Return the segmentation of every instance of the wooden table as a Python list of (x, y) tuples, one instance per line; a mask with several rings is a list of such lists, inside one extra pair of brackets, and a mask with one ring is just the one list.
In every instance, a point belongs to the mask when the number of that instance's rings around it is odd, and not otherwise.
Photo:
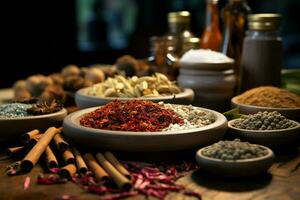
[[(180, 184), (185, 185), (187, 189), (199, 192), (204, 200), (300, 200), (300, 170), (299, 168), (288, 177), (283, 177), (272, 175), (268, 173), (255, 177), (241, 179), (223, 178), (207, 174), (200, 169), (196, 171), (192, 171), (177, 181)], [(13, 161), (4, 157), (2, 153), (0, 156), (0, 167), (1, 171), (0, 176), (0, 200), (48, 200), (59, 199), (63, 195), (72, 195), (78, 200), (100, 199), (98, 195), (85, 192), (75, 184), (71, 182), (65, 184), (47, 185), (38, 185), (36, 181), (38, 174), (44, 172), (42, 167), (38, 165), (29, 173), (22, 175), (9, 177), (4, 173), (6, 166), (12, 163)], [(171, 193), (165, 198), (169, 200), (175, 200), (194, 199), (193, 197), (189, 197), (176, 193)], [(10, 89), (0, 91), (0, 101), (11, 98), (12, 94), (11, 88)], [(291, 159), (292, 154), (289, 152), (281, 155), (276, 154), (278, 162), (283, 160), (287, 161)], [(28, 190), (23, 190), (23, 184), (26, 176), (31, 176), (31, 184)], [(135, 199), (139, 200), (148, 199), (143, 196), (137, 196), (129, 199)], [(5, 145), (0, 145), (0, 152), (3, 152)], [(156, 199), (151, 197), (150, 199)]]
[[(282, 177), (276, 176), (266, 173), (256, 177), (240, 179), (222, 178), (207, 174), (199, 169), (200, 170), (190, 172), (185, 176), (179, 179), (178, 183), (186, 186), (188, 189), (199, 192), (202, 196), (204, 200), (278, 200), (296, 200), (300, 199), (300, 169), (298, 169), (292, 173), (289, 177)], [(1, 171), (0, 180), (0, 199), (7, 200), (25, 199), (32, 200), (47, 200), (58, 199), (63, 195), (67, 194), (76, 197), (75, 199), (89, 200), (90, 199), (99, 199), (98, 195), (85, 192), (75, 184), (71, 182), (65, 184), (47, 185), (39, 185), (36, 183), (37, 175), (43, 171), (42, 167), (38, 165), (28, 174), (20, 175), (9, 177), (4, 173), (5, 167), (13, 161), (2, 156), (0, 157), (0, 167)], [(193, 199), (193, 197), (189, 197), (176, 193), (171, 193), (165, 198), (170, 200)], [(26, 176), (31, 176), (31, 184), (28, 190), (24, 191), (23, 184)], [(289, 154), (277, 157), (281, 160), (284, 159), (289, 161)], [(137, 196), (129, 199), (139, 199), (137, 200), (148, 199), (143, 196)], [(148, 198), (152, 200), (156, 198)]]

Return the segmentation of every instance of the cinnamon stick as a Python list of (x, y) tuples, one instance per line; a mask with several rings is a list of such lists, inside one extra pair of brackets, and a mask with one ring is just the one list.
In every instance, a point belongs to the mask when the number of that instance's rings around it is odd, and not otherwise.
[(75, 164), (75, 158), (70, 148), (69, 148), (63, 152), (63, 156), (62, 154), (64, 160), (66, 164)]
[(132, 186), (132, 185), (131, 181), (127, 178), (121, 173), (107, 160), (106, 159), (101, 153), (97, 153), (96, 156), (97, 159), (101, 165), (105, 170), (112, 178), (116, 184), (119, 188), (125, 190), (129, 190)]
[(97, 162), (93, 155), (88, 153), (83, 155), (84, 160), (86, 163), (88, 167), (92, 172), (97, 180), (99, 181), (106, 180), (110, 177), (109, 176), (104, 170)]
[(28, 144), (31, 144), (29, 145), (34, 146), (42, 136), (44, 134), (39, 134), (37, 135), (36, 135), (29, 140)]
[(63, 134), (57, 134), (56, 136), (55, 134), (54, 141), (54, 142), (59, 151), (63, 152), (67, 150), (69, 147), (70, 146), (68, 142), (66, 142), (66, 141), (62, 135)]
[(129, 179), (131, 179), (131, 176), (127, 169), (123, 166), (111, 152), (105, 152), (104, 155), (107, 160), (121, 173), (126, 177)]
[(75, 165), (73, 164), (69, 164), (67, 165), (60, 169), (62, 170), (59, 171), (59, 175), (64, 178), (68, 178), (68, 179), (70, 178), (76, 173), (77, 169)]
[(49, 145), (48, 145), (45, 151), (45, 158), (47, 166), (49, 169), (53, 168), (58, 167), (58, 162), (55, 155), (54, 154)]
[(36, 144), (25, 157), (22, 161), (21, 165), (21, 169), (24, 171), (30, 171), (34, 166), (37, 162), (55, 135), (61, 132), (62, 129), (60, 128), (51, 127), (47, 129), (47, 130), (41, 137)]
[(24, 146), (17, 146), (19, 147), (14, 147), (6, 149), (6, 154), (7, 156), (11, 156), (17, 153), (18, 153), (23, 150)]
[(78, 169), (81, 174), (86, 174), (88, 170), (87, 166), (85, 162), (82, 157), (82, 156), (78, 150), (74, 147), (73, 146), (73, 151)]
[(21, 141), (24, 141), (22, 142), (27, 143), (33, 138), (37, 135), (41, 133), (40, 132), (38, 129), (35, 129), (31, 131), (23, 134), (21, 137)]

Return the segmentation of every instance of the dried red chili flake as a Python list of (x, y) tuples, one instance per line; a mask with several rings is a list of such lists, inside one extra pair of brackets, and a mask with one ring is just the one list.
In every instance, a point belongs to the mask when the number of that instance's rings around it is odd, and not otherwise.
[(37, 183), (40, 184), (50, 185), (55, 184), (62, 183), (66, 183), (68, 180), (64, 178), (61, 178), (59, 175), (55, 174), (51, 174), (46, 176), (42, 174), (39, 174), (37, 179)]
[[(182, 185), (176, 184), (176, 180), (182, 176), (186, 172), (197, 168), (195, 164), (188, 162), (181, 162), (176, 164), (172, 163), (168, 163), (152, 164), (141, 162), (134, 162), (123, 162), (123, 165), (131, 172), (133, 187), (131, 191), (127, 192), (121, 190), (116, 188), (108, 182), (97, 182), (93, 176), (88, 174), (84, 176), (73, 176), (72, 181), (78, 185), (83, 189), (89, 192), (94, 193), (101, 195), (99, 199), (108, 200), (115, 200), (135, 196), (140, 194), (142, 195), (155, 197), (159, 199), (163, 199), (167, 196), (169, 192), (178, 192), (185, 195), (194, 197), (201, 200), (201, 195), (198, 193), (187, 189)], [(67, 182), (67, 179), (62, 179), (56, 174), (51, 174), (48, 176), (39, 175), (38, 180), (38, 184), (52, 184), (63, 183)]]
[(80, 124), (87, 127), (93, 128), (110, 130), (129, 131), (152, 131), (160, 131), (165, 128), (166, 128), (171, 124), (178, 124), (182, 125), (184, 123), (183, 119), (179, 117), (177, 113), (172, 110), (164, 108), (163, 106), (156, 103), (150, 101), (138, 100), (133, 100), (123, 101), (115, 100), (96, 110), (83, 116), (80, 121)]
[(200, 194), (192, 191), (186, 190), (184, 186), (176, 184), (176, 180), (182, 176), (186, 172), (196, 168), (196, 165), (192, 163), (182, 162), (178, 164), (160, 164), (158, 165), (145, 163), (135, 162), (125, 162), (124, 165), (131, 173), (134, 186), (132, 187), (138, 192), (147, 196), (151, 196), (155, 197), (159, 199), (164, 199), (169, 192), (180, 192), (186, 195), (195, 197), (201, 199)]

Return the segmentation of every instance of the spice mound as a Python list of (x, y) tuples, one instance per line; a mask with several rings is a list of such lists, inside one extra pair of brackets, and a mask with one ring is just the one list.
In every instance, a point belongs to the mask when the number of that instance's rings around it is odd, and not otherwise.
[(238, 139), (236, 139), (232, 141), (220, 141), (214, 144), (207, 147), (202, 151), (203, 155), (209, 157), (219, 159), (226, 161), (231, 161), (248, 159), (262, 157), (267, 155), (268, 153), (267, 149), (262, 146), (254, 144), (251, 144), (247, 142), (242, 142)]
[(214, 51), (207, 49), (198, 49), (196, 50), (192, 49), (188, 51), (181, 57), (180, 61), (182, 62), (195, 63), (224, 63), (233, 62), (233, 59), (232, 59), (221, 53), (216, 51)]
[(12, 118), (23, 117), (30, 116), (30, 115), (27, 111), (27, 109), (31, 108), (32, 106), (31, 104), (15, 103), (8, 103), (10, 104), (5, 104), (0, 106), (0, 118)]
[(32, 104), (30, 103), (11, 103), (5, 104), (0, 106), (0, 118), (14, 118), (31, 116), (47, 114), (53, 113), (58, 111), (62, 109), (63, 108), (62, 104), (57, 103), (56, 101), (53, 101), (49, 104), (45, 102), (40, 102)]
[(237, 128), (251, 130), (275, 130), (291, 128), (295, 127), (298, 125), (296, 123), (286, 118), (282, 115), (276, 111), (270, 112), (265, 111), (263, 112), (259, 112), (255, 114), (245, 115), (243, 116), (239, 119), (235, 120), (233, 124), (232, 125)]
[(146, 76), (140, 77), (134, 76), (127, 79), (120, 75), (116, 76), (113, 78), (109, 78), (105, 81), (94, 85), (88, 89), (87, 94), (91, 96), (108, 97), (132, 98), (145, 97), (152, 97), (167, 96), (177, 94), (181, 92), (180, 88), (174, 84), (176, 82), (171, 82), (166, 76), (160, 73), (156, 73), (155, 75), (151, 76)]
[(172, 124), (177, 124), (182, 125), (185, 121), (177, 115), (173, 110), (164, 108), (163, 106), (156, 103), (150, 101), (136, 100), (122, 101), (116, 100), (111, 102), (100, 108), (99, 108), (92, 112), (87, 114), (80, 119), (80, 124), (86, 127), (101, 129), (111, 130), (128, 131), (160, 131), (165, 128)]
[(285, 108), (300, 108), (300, 96), (297, 95), (286, 90), (274, 87), (268, 86), (262, 86), (264, 87), (260, 87), (254, 88), (245, 92), (238, 96), (236, 98), (237, 103), (239, 103), (249, 105), (260, 106), (264, 107)]

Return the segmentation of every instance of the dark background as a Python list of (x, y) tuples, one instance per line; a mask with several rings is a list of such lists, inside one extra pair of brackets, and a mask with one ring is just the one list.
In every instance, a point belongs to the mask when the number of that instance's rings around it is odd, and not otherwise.
[[(11, 86), (16, 79), (23, 79), (30, 75), (39, 73), (44, 74), (60, 71), (62, 67), (68, 64), (75, 64), (81, 66), (86, 66), (96, 63), (105, 63), (109, 64), (114, 63), (117, 58), (125, 54), (131, 54), (138, 58), (146, 58), (149, 54), (149, 37), (155, 35), (163, 35), (168, 31), (167, 22), (167, 13), (171, 11), (182, 10), (186, 10), (190, 11), (192, 16), (191, 29), (199, 38), (204, 27), (205, 11), (205, 0), (142, 0), (144, 1), (133, 0), (137, 7), (137, 18), (134, 31), (128, 38), (128, 43), (127, 47), (120, 49), (114, 49), (107, 46), (97, 49), (88, 51), (80, 49), (78, 42), (78, 23), (75, 17), (79, 14), (76, 6), (78, 2), (74, 0), (15, 1), (17, 0), (12, 0), (1, 6), (4, 14), (1, 21), (2, 43), (1, 48), (2, 53), (1, 66), (0, 88)], [(251, 8), (253, 13), (266, 12), (280, 12), (283, 16), (282, 30), (281, 33), (284, 43), (284, 68), (300, 68), (300, 27), (297, 20), (300, 19), (300, 0), (249, 0), (248, 3)], [(99, 38), (103, 38), (105, 34), (101, 35), (101, 29), (105, 33), (105, 26), (98, 27)], [(220, 0), (219, 5), (221, 9), (227, 1), (225, 0)], [(102, 12), (100, 6), (97, 12)]]

